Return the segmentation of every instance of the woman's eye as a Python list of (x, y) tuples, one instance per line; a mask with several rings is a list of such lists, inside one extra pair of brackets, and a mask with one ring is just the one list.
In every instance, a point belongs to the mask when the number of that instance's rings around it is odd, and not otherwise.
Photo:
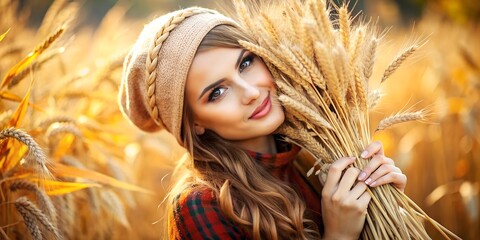
[(242, 72), (253, 63), (254, 57), (252, 54), (250, 54), (246, 56), (242, 59), (242, 63), (241, 61), (239, 68), (239, 71)]
[(208, 102), (212, 102), (216, 100), (223, 95), (223, 94), (226, 90), (226, 88), (222, 87), (217, 87), (215, 88), (214, 88), (208, 97)]

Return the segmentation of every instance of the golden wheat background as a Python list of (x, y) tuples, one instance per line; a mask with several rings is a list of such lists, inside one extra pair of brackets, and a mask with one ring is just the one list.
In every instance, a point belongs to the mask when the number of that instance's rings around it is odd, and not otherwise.
[[(106, 10), (96, 15), (99, 21), (92, 24), (88, 16), (95, 1), (28, 1), (0, 0), (0, 54), (0, 76), (2, 83), (0, 90), (0, 186), (1, 190), (0, 223), (2, 238), (46, 238), (61, 234), (64, 238), (101, 239), (105, 238), (158, 239), (165, 224), (162, 218), (162, 199), (169, 185), (169, 175), (176, 160), (182, 156), (183, 150), (174, 144), (174, 139), (166, 133), (147, 135), (136, 130), (123, 119), (116, 104), (116, 96), (120, 78), (122, 58), (141, 30), (144, 23), (156, 16), (179, 7), (177, 1), (124, 1), (114, 5), (115, 1), (99, 1)], [(383, 71), (399, 50), (406, 47), (411, 35), (426, 37), (429, 41), (391, 77), (382, 87), (383, 97), (375, 111), (374, 123), (404, 106), (428, 107), (433, 113), (426, 123), (405, 123), (375, 135), (384, 143), (386, 152), (408, 176), (406, 194), (433, 218), (463, 239), (478, 239), (480, 235), (479, 209), (480, 147), (480, 31), (479, 20), (480, 4), (473, 0), (457, 1), (416, 1), (422, 3), (421, 17), (413, 21), (402, 10), (404, 5), (397, 5), (392, 1), (358, 1), (357, 8), (364, 8), (365, 15), (374, 19), (389, 30), (377, 51), (377, 58), (372, 79), (381, 79)], [(214, 5), (200, 1), (184, 1), (181, 6), (199, 5), (209, 7)], [(38, 174), (42, 168), (42, 153), (51, 176)], [(432, 239), (441, 238), (432, 230)], [(35, 10), (49, 8), (46, 13)], [(28, 96), (29, 103), (21, 100)]]

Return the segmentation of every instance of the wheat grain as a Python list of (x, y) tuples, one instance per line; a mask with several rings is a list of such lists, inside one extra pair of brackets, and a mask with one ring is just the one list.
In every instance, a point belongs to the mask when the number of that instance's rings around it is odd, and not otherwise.
[(397, 124), (405, 122), (412, 121), (425, 120), (426, 116), (426, 114), (424, 110), (419, 110), (421, 111), (409, 112), (404, 112), (395, 114), (380, 121), (378, 126), (375, 131), (378, 131), (383, 130)]
[(386, 69), (380, 82), (383, 83), (387, 78), (393, 74), (398, 67), (411, 55), (416, 51), (418, 47), (414, 45), (409, 48), (397, 57)]
[(7, 129), (3, 129), (0, 133), (0, 139), (10, 138), (14, 138), (23, 143), (27, 146), (31, 155), (33, 155), (33, 158), (27, 158), (28, 162), (44, 177), (50, 177), (51, 175), (50, 171), (49, 171), (47, 166), (49, 163), (46, 156), (44, 152), (40, 147), (33, 139), (29, 134), (21, 130), (13, 128), (9, 128)]
[[(20, 212), (22, 216), (32, 216), (35, 221), (33, 222), (39, 223), (55, 236), (56, 239), (59, 239), (60, 237), (58, 230), (42, 212), (31, 202), (25, 197), (20, 197), (15, 201), (15, 205), (16, 209)], [(28, 220), (31, 221), (31, 219)]]

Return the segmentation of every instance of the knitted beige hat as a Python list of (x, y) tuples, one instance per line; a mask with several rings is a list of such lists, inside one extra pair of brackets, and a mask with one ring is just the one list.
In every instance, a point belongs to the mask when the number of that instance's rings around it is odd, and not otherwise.
[(133, 47), (126, 57), (124, 63), (122, 80), (119, 92), (119, 102), (122, 112), (131, 122), (144, 131), (153, 132), (165, 129), (174, 135), (179, 143), (182, 143), (180, 133), (181, 129), (184, 98), (184, 88), (188, 72), (198, 47), (207, 33), (216, 26), (224, 24), (237, 26), (233, 20), (222, 15), (215, 11), (197, 7), (192, 7), (167, 14), (156, 19), (146, 25)]

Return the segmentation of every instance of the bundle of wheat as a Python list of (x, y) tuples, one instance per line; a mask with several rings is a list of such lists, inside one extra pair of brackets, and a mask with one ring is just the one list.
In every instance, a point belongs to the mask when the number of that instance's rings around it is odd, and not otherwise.
[[(371, 23), (353, 24), (351, 16), (346, 6), (335, 6), (339, 19), (332, 19), (332, 9), (325, 0), (314, 0), (302, 1), (288, 0), (281, 3), (274, 1), (259, 2), (236, 0), (235, 4), (239, 21), (255, 42), (240, 41), (241, 45), (261, 57), (270, 69), (280, 92), (278, 99), (285, 109), (286, 121), (279, 131), (290, 141), (300, 145), (311, 153), (318, 160), (307, 174), (318, 173), (324, 182), (328, 168), (333, 161), (345, 156), (358, 156), (371, 140), (369, 112), (379, 100), (379, 92), (369, 89), (368, 84), (375, 61), (376, 49), (380, 38)], [(361, 235), (363, 239), (430, 239), (422, 223), (423, 219), (429, 222), (446, 238), (459, 238), (427, 216), (416, 204), (396, 188), (390, 185), (367, 189), (372, 197), (364, 229)], [(405, 110), (381, 121), (375, 131), (382, 130), (402, 122), (418, 120), (424, 120), (427, 114), (425, 110), (413, 111)], [(383, 83), (421, 44), (414, 44), (398, 56), (386, 69), (380, 81)], [(353, 167), (363, 168), (368, 161), (358, 157)]]

